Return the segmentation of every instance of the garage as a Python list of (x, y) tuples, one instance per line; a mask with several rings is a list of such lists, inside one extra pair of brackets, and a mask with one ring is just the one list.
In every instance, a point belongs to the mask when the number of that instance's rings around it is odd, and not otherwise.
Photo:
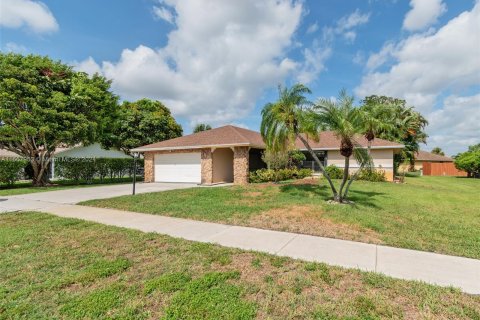
[(155, 182), (178, 182), (201, 183), (201, 152), (195, 152), (193, 153), (180, 153), (156, 154), (154, 160), (154, 168)]

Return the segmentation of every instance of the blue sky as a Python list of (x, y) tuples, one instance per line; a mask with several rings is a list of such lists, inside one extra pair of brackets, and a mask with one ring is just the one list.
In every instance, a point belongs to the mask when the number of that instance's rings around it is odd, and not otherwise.
[(113, 90), (124, 99), (131, 100), (147, 97), (161, 100), (170, 108), (188, 134), (196, 122), (207, 122), (215, 126), (230, 123), (258, 130), (262, 105), (277, 98), (276, 88), (278, 84), (306, 83), (313, 91), (312, 100), (321, 97), (334, 97), (344, 87), (359, 100), (370, 94), (383, 94), (406, 99), (430, 120), (428, 150), (438, 145), (451, 154), (459, 152), (471, 144), (480, 142), (480, 3), (470, 0), (445, 0), (295, 1), (155, 0), (73, 0), (67, 1), (1, 0), (0, 5), (0, 50), (46, 55), (59, 59), (89, 73), (98, 72), (113, 80)]

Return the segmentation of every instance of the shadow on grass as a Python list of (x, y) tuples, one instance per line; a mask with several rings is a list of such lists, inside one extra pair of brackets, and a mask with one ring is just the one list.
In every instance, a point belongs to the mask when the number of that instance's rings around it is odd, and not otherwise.
[[(313, 194), (321, 198), (326, 201), (332, 199), (332, 195), (331, 190), (328, 186), (324, 185), (308, 184), (287, 184), (289, 185), (284, 185), (279, 188), (281, 192), (284, 192), (293, 195), (308, 198)], [(384, 195), (384, 193), (380, 192), (370, 191), (354, 190), (352, 189), (349, 193), (349, 200), (353, 201), (355, 205), (361, 205), (370, 207), (375, 208), (380, 208), (376, 203), (376, 197)]]

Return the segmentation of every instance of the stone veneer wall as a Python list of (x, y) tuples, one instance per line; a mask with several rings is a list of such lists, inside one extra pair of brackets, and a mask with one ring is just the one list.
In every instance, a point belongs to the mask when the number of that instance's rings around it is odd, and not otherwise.
[(213, 163), (212, 152), (210, 148), (206, 148), (201, 150), (201, 183), (204, 184), (212, 184), (213, 180)]
[(234, 147), (234, 184), (248, 184), (249, 164), (249, 147)]
[(144, 182), (145, 182), (149, 183), (154, 181), (154, 152), (145, 152), (144, 155)]

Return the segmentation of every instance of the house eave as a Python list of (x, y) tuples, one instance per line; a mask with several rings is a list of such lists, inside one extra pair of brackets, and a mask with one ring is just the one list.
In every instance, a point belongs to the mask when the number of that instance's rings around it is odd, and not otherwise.
[(242, 147), (248, 147), (261, 149), (265, 149), (265, 147), (248, 143), (235, 143), (233, 144), (221, 144), (203, 145), (191, 146), (169, 147), (162, 147), (144, 148), (142, 147), (131, 149), (131, 152), (144, 152), (165, 151), (174, 151), (187, 150), (196, 149), (215, 148), (219, 148)]

